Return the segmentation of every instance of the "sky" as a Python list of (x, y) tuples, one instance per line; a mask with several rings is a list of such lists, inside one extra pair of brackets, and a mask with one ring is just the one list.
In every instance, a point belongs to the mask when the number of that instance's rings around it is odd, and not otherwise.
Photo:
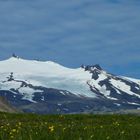
[(0, 0), (0, 60), (7, 59), (13, 53), (25, 59), (34, 59), (55, 61), (56, 62), (67, 67), (76, 68), (82, 64), (89, 65), (99, 64), (104, 69), (112, 73), (136, 78), (140, 78), (140, 0)]

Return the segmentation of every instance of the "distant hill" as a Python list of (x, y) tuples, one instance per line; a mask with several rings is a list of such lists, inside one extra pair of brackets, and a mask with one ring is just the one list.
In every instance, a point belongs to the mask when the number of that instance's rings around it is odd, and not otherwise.
[(0, 96), (0, 112), (5, 112), (14, 113), (19, 112), (13, 107), (12, 107), (6, 99), (6, 98)]

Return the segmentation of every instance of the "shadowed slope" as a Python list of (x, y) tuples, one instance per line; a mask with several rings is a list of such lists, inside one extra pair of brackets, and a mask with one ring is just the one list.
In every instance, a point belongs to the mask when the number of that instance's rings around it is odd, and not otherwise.
[(0, 96), (0, 112), (5, 112), (14, 113), (19, 112), (13, 107), (12, 107), (6, 99), (6, 98)]

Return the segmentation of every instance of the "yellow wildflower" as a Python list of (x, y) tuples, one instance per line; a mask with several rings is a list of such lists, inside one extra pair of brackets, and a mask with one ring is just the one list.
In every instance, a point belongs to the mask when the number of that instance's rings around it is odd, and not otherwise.
[(4, 126), (1, 126), (2, 129)]
[(12, 129), (12, 132), (16, 132), (16, 129)]
[(100, 126), (100, 128), (103, 128), (103, 126)]
[(48, 128), (50, 132), (53, 132), (54, 130), (54, 126), (51, 126)]
[(111, 138), (108, 136), (105, 138), (108, 140)]
[(15, 136), (10, 136), (11, 139), (15, 138), (13, 137)]
[(23, 124), (20, 122), (17, 124), (20, 126)]

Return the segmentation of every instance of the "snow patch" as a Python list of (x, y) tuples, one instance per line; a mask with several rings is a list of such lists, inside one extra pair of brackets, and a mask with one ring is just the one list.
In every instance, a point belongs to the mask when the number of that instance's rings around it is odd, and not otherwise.
[(115, 103), (114, 102), (115, 105), (120, 106), (121, 106), (121, 104)]
[(127, 102), (128, 104), (135, 105), (140, 105), (140, 104), (132, 102)]
[(131, 91), (131, 87), (123, 82), (119, 80), (111, 79), (109, 80), (112, 85), (118, 89), (130, 95), (134, 95), (140, 98), (140, 95), (137, 94)]

